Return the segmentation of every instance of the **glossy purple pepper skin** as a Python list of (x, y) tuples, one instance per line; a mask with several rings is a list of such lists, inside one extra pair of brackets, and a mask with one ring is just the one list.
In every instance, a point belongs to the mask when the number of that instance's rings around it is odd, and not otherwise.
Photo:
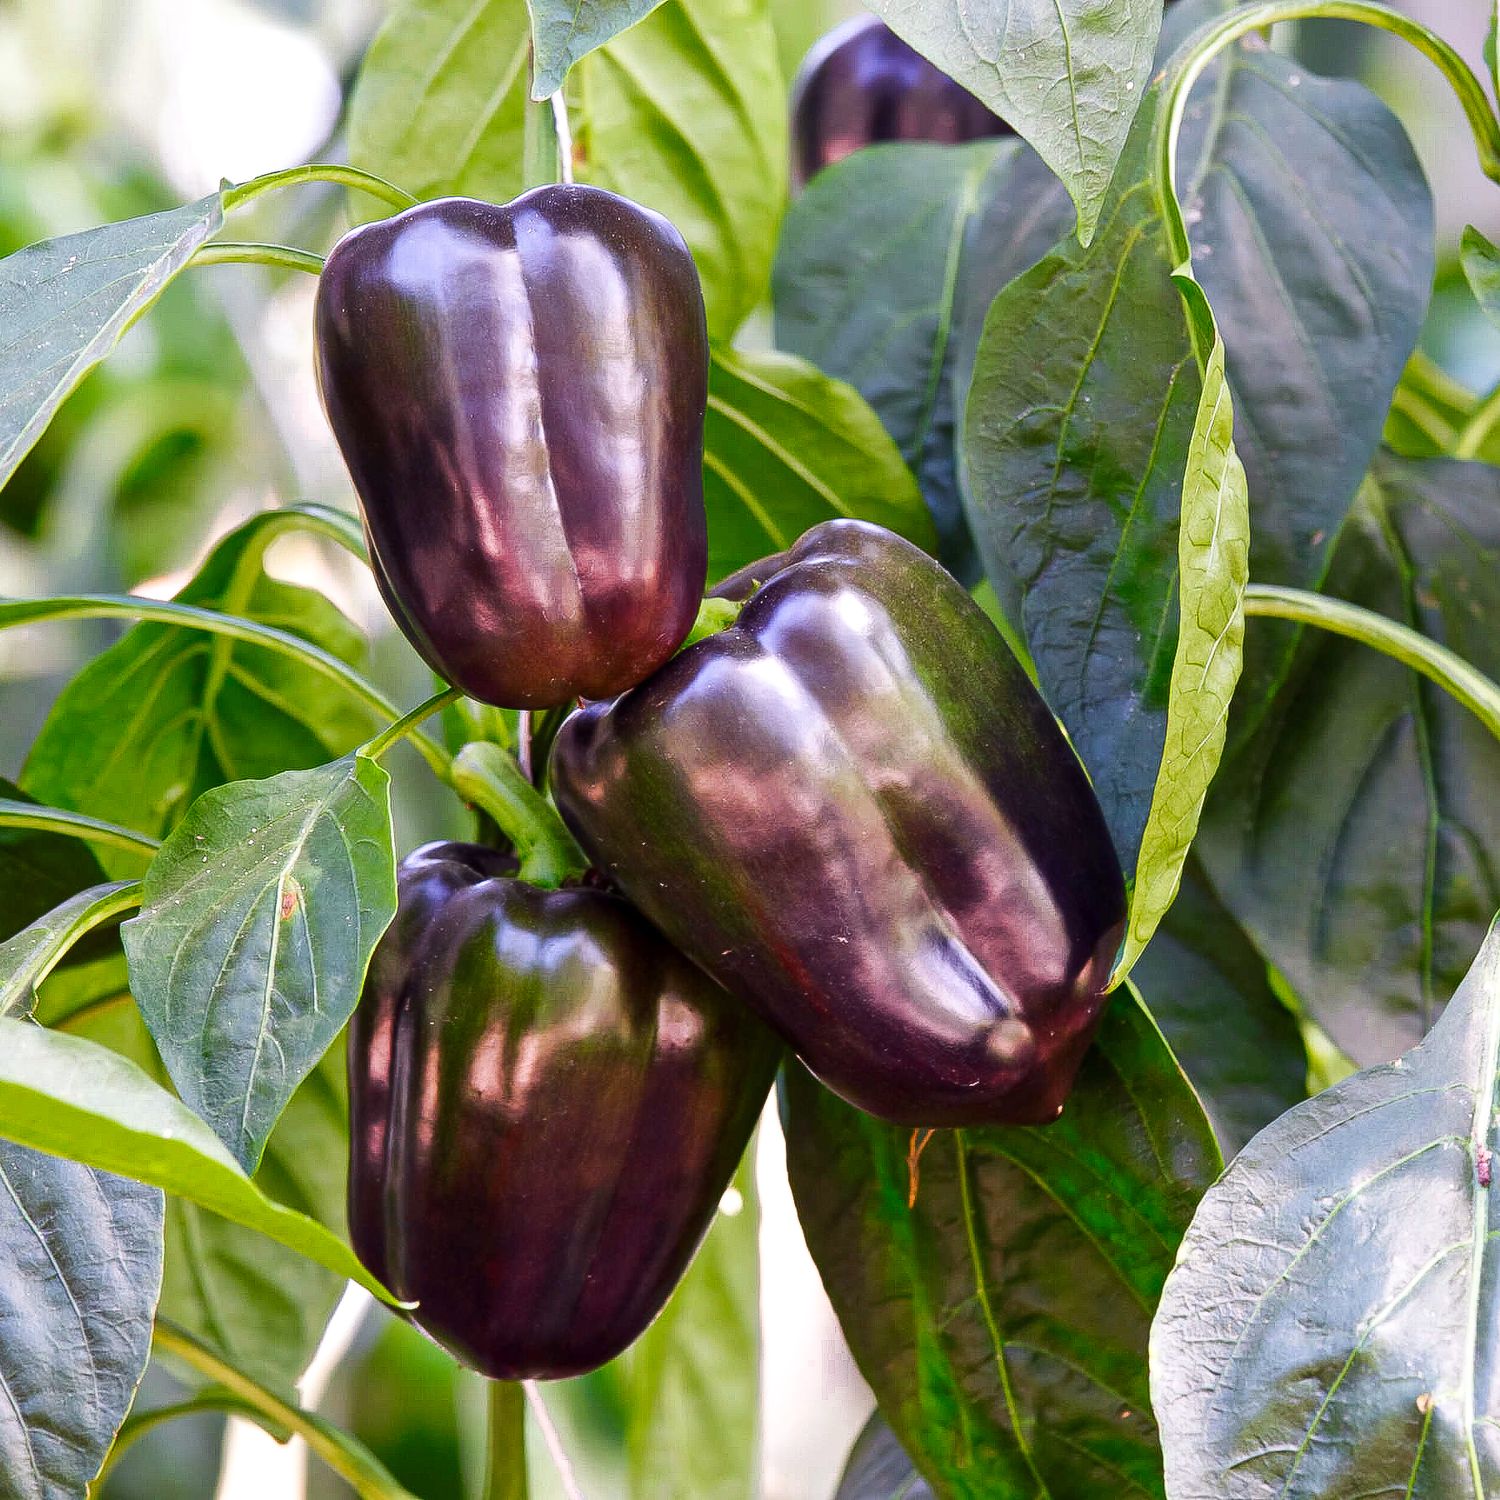
[(954, 144), (1014, 133), (1009, 125), (872, 15), (849, 20), (823, 37), (807, 55), (792, 88), (791, 123), (794, 183), (801, 187), (819, 171), (863, 147), (882, 142), (919, 141)]
[(782, 1052), (776, 1037), (672, 948), (620, 897), (595, 888), (544, 891), (510, 878), (515, 861), (482, 845), (434, 844), (415, 851), (400, 866), (398, 916), (377, 950), (348, 1041), (351, 1117), (350, 1230), (359, 1257), (398, 1297), (420, 1303), (410, 1318), (465, 1364), (495, 1379), (560, 1378), (591, 1370), (623, 1351), (654, 1319), (690, 1262), (753, 1131)]
[(1104, 1007), (1104, 988), (1123, 929), (1126, 902), (1118, 862), (1093, 791), (1057, 724), (994, 626), (960, 586), (917, 547), (872, 524), (838, 520), (812, 528), (791, 551), (745, 573), (761, 581), (732, 627), (684, 650), (654, 676), (614, 702), (588, 705), (569, 717), (552, 748), (551, 777), (558, 808), (589, 856), (677, 946), (778, 1030), (821, 1081), (852, 1104), (892, 1122), (920, 1127), (1047, 1123), (1057, 1116)]
[(667, 219), (598, 188), (567, 185), (538, 188), (503, 206), (464, 199), (437, 200), (354, 230), (335, 246), (320, 280), (315, 311), (317, 367), (323, 402), (358, 493), (377, 581), (398, 624), (434, 670), (473, 697), (498, 706), (538, 708), (620, 692), (666, 660), (690, 630), (706, 579), (707, 542), (701, 468), (709, 354), (701, 289), (690, 251)]

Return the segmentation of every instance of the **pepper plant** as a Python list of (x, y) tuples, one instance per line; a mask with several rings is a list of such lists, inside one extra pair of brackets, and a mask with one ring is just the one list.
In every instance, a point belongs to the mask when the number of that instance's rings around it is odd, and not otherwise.
[[(322, 395), (351, 472), (350, 509), (282, 503), (220, 536), (171, 600), (107, 591), (0, 599), (0, 629), (112, 620), (124, 628), (59, 691), (0, 805), (0, 1495), (35, 1500), (107, 1493), (108, 1471), (139, 1436), (182, 1414), (226, 1409), (307, 1446), (361, 1497), (409, 1495), (370, 1452), (292, 1397), (344, 1285), (353, 1280), (494, 1379), (486, 1495), (527, 1496), (523, 1417), (553, 1378), (618, 1359), (632, 1500), (750, 1500), (757, 1488), (756, 1225), (750, 1175), (733, 1175), (745, 1211), (713, 1215), (773, 1074), (801, 1228), (878, 1411), (850, 1455), (838, 1500), (1466, 1496), (1500, 1493), (1499, 1282), (1490, 1221), (1500, 1020), (1500, 390), (1475, 396), (1416, 351), (1435, 276), (1432, 194), (1401, 124), (1364, 84), (1314, 75), (1283, 43), (1291, 23), (1327, 18), (1379, 30), (1417, 51), (1459, 103), (1485, 176), (1500, 184), (1496, 5), (1486, 4), (1488, 79), (1447, 40), (1377, 0), (878, 0), (852, 37), (926, 92), (908, 114), (866, 110), (848, 75), (808, 74), (791, 102), (765, 0), (393, 0), (354, 85), (340, 163), (296, 164), (182, 206), (25, 247), (0, 269), (0, 486), (11, 480), (73, 391), (179, 276), (316, 275)], [(267, 550), (292, 533), (366, 568), (437, 679), (424, 702), (395, 701), (372, 676), (362, 635), (326, 595), (267, 570)], [(348, 193), (339, 248), (253, 237), (275, 201), (325, 183)], [(397, 848), (392, 775), (471, 811), (475, 844)], [(1500, 318), (1500, 251), (1470, 228), (1461, 254), (1477, 317)], [(180, 1404), (136, 1400), (153, 1355), (189, 1383)]]

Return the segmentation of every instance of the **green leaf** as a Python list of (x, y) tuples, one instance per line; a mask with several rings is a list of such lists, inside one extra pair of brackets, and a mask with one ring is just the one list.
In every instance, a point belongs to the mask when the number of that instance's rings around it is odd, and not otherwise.
[(759, 1310), (758, 1227), (752, 1146), (737, 1173), (732, 1191), (738, 1198), (734, 1213), (722, 1207), (690, 1268), (667, 1305), (625, 1359), (628, 1412), (626, 1439), (632, 1500), (754, 1500), (758, 1467)]
[[(527, 55), (531, 34), (525, 0), (395, 0), (367, 52), (349, 103), (349, 151), (352, 164), (388, 178), (422, 199), (464, 195), (502, 203), (522, 191)], [(379, 217), (382, 207), (351, 196), (351, 208), (362, 218)]]
[(770, 553), (786, 549), (812, 525), (839, 516), (852, 516), (881, 524), (934, 551), (936, 534), (914, 479), (878, 418), (854, 389), (823, 375), (810, 365), (787, 355), (718, 350), (712, 363), (705, 435), (705, 496), (709, 519), (710, 578), (716, 580)]
[(137, 882), (100, 884), (81, 891), (41, 917), (0, 946), (0, 1016), (24, 1013), (31, 1009), (34, 990), (82, 935), (139, 903), (139, 887)]
[(789, 152), (786, 97), (767, 0), (667, 0), (644, 21), (589, 55), (571, 75), (569, 87), (580, 180), (615, 192), (662, 213), (674, 223), (691, 247), (703, 285), (711, 338), (725, 343), (766, 293), (781, 215), (786, 201)]
[[(166, 834), (201, 793), (226, 781), (266, 778), (285, 768), (311, 768), (346, 753), (369, 735), (370, 710), (313, 670), (280, 652), (183, 627), (143, 622), (85, 667), (61, 692), (28, 756), (21, 779), (28, 792), (43, 802), (105, 817), (153, 835)], [(308, 524), (300, 511), (284, 510), (260, 513), (220, 541), (176, 599), (180, 602), (243, 616), (296, 633), (353, 664), (363, 659), (365, 641), (323, 594), (271, 578), (262, 568), (266, 550), (277, 536)], [(140, 860), (132, 855), (105, 854), (110, 873), (139, 873)]]
[(1500, 0), (1495, 0), (1491, 14), (1484, 47), (1484, 55), (1489, 71), (1491, 82), (1497, 94), (1500, 94)]
[(934, 1500), (933, 1490), (917, 1472), (911, 1460), (877, 1410), (868, 1420), (851, 1451), (834, 1500)]
[(1462, 239), (1461, 256), (1464, 273), (1474, 297), (1480, 308), (1492, 322), (1500, 324), (1500, 250), (1473, 225), (1465, 227)]
[[(177, 1196), (166, 1202), (166, 1247), (160, 1314), (261, 1384), (288, 1398), (312, 1358), (346, 1284), (344, 1277), (259, 1233)], [(253, 1182), (267, 1197), (308, 1216), (342, 1237), (345, 1225), (345, 1179), (348, 1150), (345, 1063), (342, 1046), (334, 1047), (297, 1091), (273, 1133)], [(53, 983), (42, 991), (37, 1020), (101, 1044), (133, 1062), (161, 1084), (167, 1077), (136, 1007), (124, 993), (123, 961), (120, 975), (101, 974), (102, 1002)]]
[(1169, 691), (1163, 753), (1139, 855), (1118, 976), (1129, 972), (1172, 903), (1225, 742), (1230, 705), (1241, 670), (1244, 629), (1243, 597), (1249, 570), (1250, 516), (1245, 475), (1233, 443), (1233, 407), (1224, 373), (1224, 351), (1207, 300), (1186, 267), (1175, 278), (1196, 323), (1201, 345), (1210, 349), (1203, 377), (1199, 413), (1187, 459), (1178, 536), (1177, 590), (1180, 621)]
[[(766, 0), (666, 0), (643, 21), (587, 55), (568, 77), (577, 179), (613, 191), (666, 215), (684, 234), (702, 278), (711, 334), (726, 341), (764, 292), (787, 187), (786, 102)], [(422, 198), (460, 194), (502, 203), (522, 191), (526, 53), (529, 31), (525, 0), (398, 0), (368, 54), (351, 104), (350, 151), (355, 164), (390, 178)]]
[(1162, 223), (1146, 184), (1157, 95), (1152, 93), (1120, 166), (1120, 181), (1088, 250), (1068, 240), (1000, 291), (985, 319), (975, 359), (963, 433), (966, 505), (985, 568), (1002, 600), (1019, 587), (1021, 627), (1049, 703), (1066, 726), (1093, 780), (1124, 868), (1134, 867), (1162, 755), (1176, 630), (1175, 580), (1182, 487), (1202, 385)]
[(1151, 1337), (1152, 1385), (1173, 1497), (1348, 1497), (1386, 1494), (1433, 1500), (1492, 1494), (1500, 1484), (1500, 1395), (1493, 1378), (1497, 1300), (1491, 1201), (1500, 1025), (1500, 936), (1493, 935), (1429, 1039), (1399, 1062), (1360, 1073), (1288, 1113), (1256, 1137), (1202, 1202), (1167, 1286)]
[(210, 1125), (248, 1171), (255, 1169), (273, 1125), (296, 1089), (332, 1044), (355, 1007), (373, 947), (395, 913), (395, 870), (387, 772), (367, 757), (356, 753), (323, 767), (213, 789), (201, 797), (162, 848), (145, 876), (143, 910), (122, 928), (133, 993), (179, 1094)]
[(133, 1400), (150, 1355), (152, 1322), (162, 1276), (162, 1194), (153, 1188), (0, 1140), (0, 1353), (0, 1491), (10, 1500), (73, 1500), (87, 1492)]
[(258, 1231), (391, 1302), (391, 1295), (363, 1268), (347, 1245), (316, 1221), (265, 1196), (197, 1115), (130, 1061), (86, 1039), (44, 1029), (26, 1021), (0, 1017), (0, 1138), (148, 1183)]
[(937, 1494), (956, 1500), (993, 1500), (999, 1496), (1163, 1495), (1160, 1454), (1147, 1396), (1146, 1345), (1150, 1320), (1195, 1203), (1222, 1166), (1210, 1125), (1160, 1034), (1137, 1001), (1122, 994), (1110, 1009), (1060, 1121), (1047, 1127), (936, 1132), (921, 1155), (915, 1207), (908, 1208), (910, 1132), (853, 1110), (794, 1066), (786, 1075), (784, 1103), (790, 1177), (805, 1235), (860, 1369), (875, 1390), (883, 1414)]
[(531, 16), (535, 56), (534, 98), (544, 99), (561, 87), (573, 63), (650, 14), (663, 0), (591, 0), (527, 0)]
[[(87, 841), (53, 832), (23, 827), (0, 827), (0, 893), (4, 899), (0, 912), (0, 939), (9, 939), (77, 893), (104, 882), (107, 876)], [(28, 803), (35, 800), (5, 778), (0, 777), (0, 799)]]
[(1155, 0), (1116, 0), (1107, 6), (1080, 0), (935, 0), (917, 6), (906, 0), (871, 0), (871, 8), (908, 42), (981, 99), (1028, 141), (1066, 186), (1078, 209), (1080, 237), (1086, 242), (1092, 236), (1133, 119), (1149, 78), (1162, 12)]
[(973, 583), (979, 567), (960, 502), (955, 469), (955, 414), (952, 328), (966, 238), (986, 206), (986, 191), (1001, 162), (1023, 149), (1014, 141), (957, 148), (914, 142), (860, 150), (816, 176), (790, 210), (783, 227), (774, 276), (776, 344), (858, 390), (876, 412), (917, 477), (940, 536), (939, 557), (956, 576)]
[[(1500, 897), (1500, 743), (1434, 685), (1366, 646), (1311, 630), (1303, 632), (1283, 687), (1251, 741), (1222, 770), (1205, 816), (1199, 849), (1218, 891), (1319, 1024), (1361, 1065), (1386, 1061), (1420, 1039), (1471, 963)], [(1500, 615), (1500, 472), (1486, 465), (1384, 456), (1339, 537), (1326, 592), (1385, 614), (1450, 647), (1483, 673), (1500, 676), (1500, 643), (1492, 624)]]
[(1233, 1156), (1253, 1134), (1305, 1097), (1308, 1059), (1297, 1021), (1273, 989), (1265, 961), (1211, 887), (1196, 858), (1189, 860), (1179, 893), (1152, 942), (1135, 967), (1132, 975), (1149, 1009), (1198, 1092), (1226, 1155)]
[(4, 485), (45, 429), (55, 411), (88, 372), (107, 357), (131, 323), (147, 310), (195, 251), (223, 222), (220, 194), (214, 193), (190, 205), (34, 244), (0, 261), (0, 324), (6, 331), (0, 354), (0, 486)]

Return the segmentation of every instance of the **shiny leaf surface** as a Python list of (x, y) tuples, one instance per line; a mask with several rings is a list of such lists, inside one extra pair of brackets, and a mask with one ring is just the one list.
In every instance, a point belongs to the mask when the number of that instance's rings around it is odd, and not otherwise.
[(1253, 1140), (1199, 1207), (1164, 1295), (1152, 1335), (1152, 1392), (1161, 1425), (1172, 1500), (1255, 1500), (1272, 1493), (1294, 1500), (1349, 1500), (1381, 1493), (1426, 1500), (1482, 1499), (1500, 1484), (1499, 1410), (1492, 1374), (1497, 1301), (1490, 1203), (1500, 1032), (1500, 942), (1494, 935), (1428, 1040), (1397, 1063), (1360, 1073), (1284, 1115)]
[(134, 995), (181, 1098), (210, 1124), (248, 1172), (258, 1163), (271, 1129), (297, 1087), (332, 1044), (356, 1005), (371, 951), (395, 912), (395, 867), (389, 807), (389, 777), (379, 764), (358, 753), (311, 771), (288, 771), (264, 781), (235, 783), (204, 793), (164, 845), (145, 876), (142, 912), (122, 928)]
[(788, 1070), (783, 1101), (792, 1185), (805, 1235), (861, 1370), (874, 1387), (883, 1414), (937, 1494), (962, 1500), (1045, 1494), (1056, 1500), (1096, 1500), (1101, 1492), (1163, 1497), (1160, 1454), (1146, 1390), (1146, 1339), (1152, 1313), (1194, 1206), (1221, 1166), (1210, 1125), (1159, 1033), (1136, 1000), (1122, 994), (1109, 1012), (1060, 1121), (1047, 1127), (937, 1132), (920, 1155), (915, 1206), (909, 1208), (911, 1131), (881, 1124), (841, 1103), (798, 1068)]

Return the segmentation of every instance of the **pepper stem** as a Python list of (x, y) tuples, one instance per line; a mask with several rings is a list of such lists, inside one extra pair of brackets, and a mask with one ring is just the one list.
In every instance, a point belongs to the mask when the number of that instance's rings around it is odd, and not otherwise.
[(525, 1398), (521, 1384), (492, 1380), (488, 1385), (488, 1422), (484, 1500), (528, 1500), (529, 1491), (525, 1445)]
[[(524, 109), (523, 167), (524, 187), (530, 189), (556, 183), (560, 180), (561, 156), (557, 117), (552, 96), (536, 100), (529, 89)], [(533, 82), (535, 75), (534, 50), (529, 60), (528, 72)]]
[(554, 808), (523, 774), (515, 758), (493, 743), (473, 742), (463, 747), (453, 762), (450, 784), (465, 801), (487, 814), (513, 846), (520, 863), (518, 879), (551, 890), (586, 873), (589, 864)]

